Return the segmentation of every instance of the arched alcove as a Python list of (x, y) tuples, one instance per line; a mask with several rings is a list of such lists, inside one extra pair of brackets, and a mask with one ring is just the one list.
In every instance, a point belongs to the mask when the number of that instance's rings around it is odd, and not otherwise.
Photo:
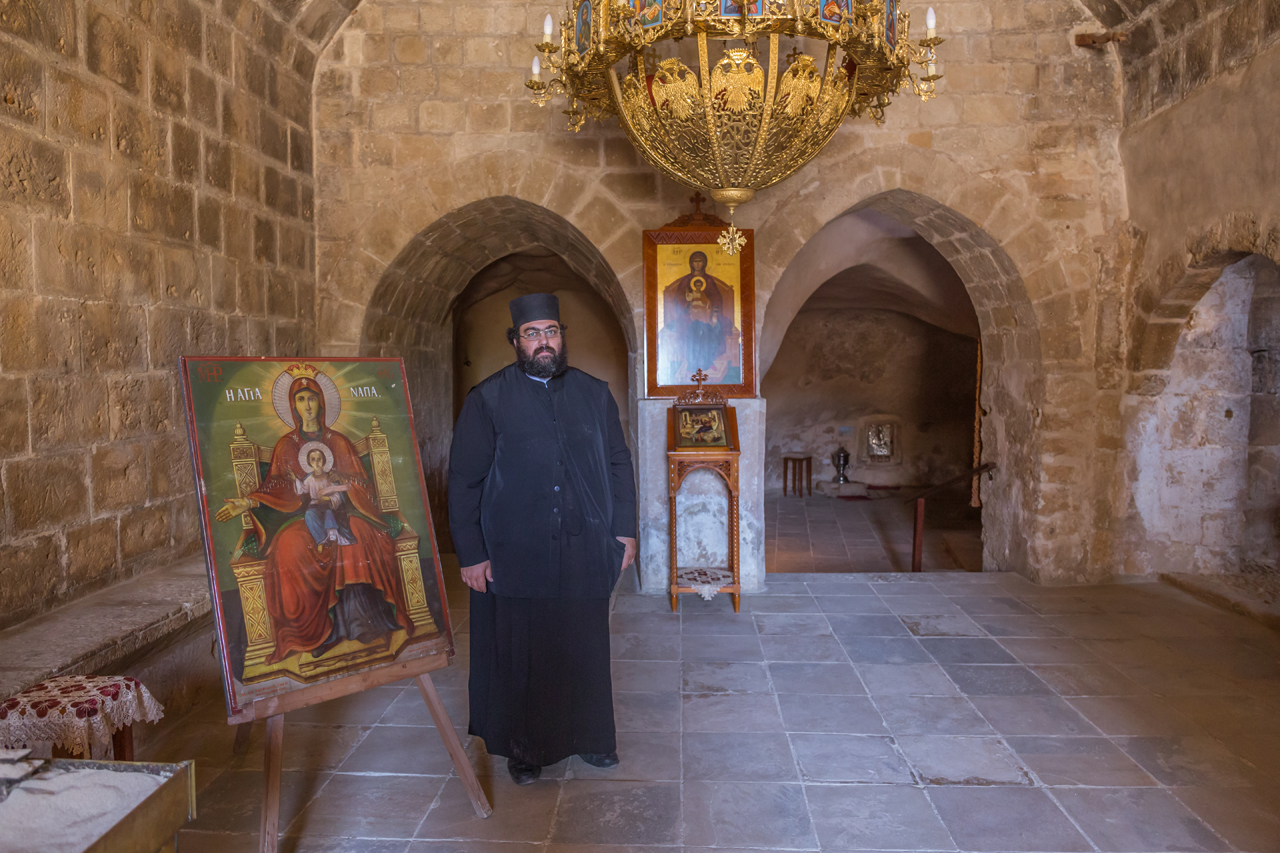
[[(921, 194), (896, 188), (867, 199), (830, 221), (797, 253), (779, 279), (765, 311), (760, 338), (760, 373), (766, 375), (777, 357), (787, 331), (807, 301), (829, 280), (876, 257), (884, 239), (908, 239), (908, 233), (929, 245), (931, 252), (919, 252), (915, 270), (906, 265), (890, 288), (881, 280), (868, 284), (868, 298), (908, 307), (912, 314), (951, 333), (979, 337), (983, 364), (980, 392), (982, 459), (1000, 465), (993, 479), (982, 481), (984, 568), (1032, 572), (1028, 545), (1042, 500), (1039, 441), (1035, 427), (1045, 388), (1038, 319), (1017, 266), (992, 236), (971, 220), (937, 201)], [(963, 287), (947, 286), (948, 279)]]
[(1158, 393), (1130, 396), (1127, 415), (1130, 470), (1132, 544), (1126, 569), (1134, 573), (1232, 573), (1248, 570), (1275, 572), (1280, 551), (1277, 511), (1280, 506), (1280, 430), (1277, 424), (1277, 367), (1280, 354), (1280, 269), (1265, 257), (1253, 255), (1226, 267), (1191, 309), (1174, 346)]
[(454, 313), (460, 297), (477, 274), (501, 259), (531, 251), (538, 254), (553, 253), (609, 307), (626, 342), (629, 376), (633, 373), (638, 338), (629, 307), (615, 274), (595, 246), (570, 223), (543, 207), (509, 196), (480, 199), (444, 215), (413, 237), (383, 273), (367, 306), (359, 350), (364, 355), (398, 356), (405, 359), (421, 455), (435, 521), (442, 543), (449, 543), (445, 505), (448, 453), (454, 418)]

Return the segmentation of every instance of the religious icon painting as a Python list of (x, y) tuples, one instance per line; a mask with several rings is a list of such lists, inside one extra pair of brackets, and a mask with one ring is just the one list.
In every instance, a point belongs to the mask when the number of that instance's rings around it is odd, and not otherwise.
[(642, 27), (648, 28), (660, 25), (663, 21), (663, 0), (630, 0), (630, 5), (639, 17)]
[(182, 358), (180, 370), (229, 716), (235, 717), (253, 702), (384, 666), (453, 651), (440, 564), (401, 360), (376, 358), (320, 359)]
[(756, 396), (754, 369), (754, 243), (752, 230), (742, 230), (747, 244), (735, 255), (726, 254), (716, 240), (728, 223), (698, 211), (658, 230), (644, 231), (647, 363), (648, 394), (656, 397), (675, 396), (693, 386), (692, 375), (700, 370), (706, 374), (705, 385), (728, 397), (752, 397)]
[(885, 40), (891, 48), (896, 48), (897, 42), (897, 26), (898, 4), (897, 0), (885, 0)]
[(676, 420), (675, 447), (679, 449), (698, 448), (725, 448), (730, 446), (725, 409), (724, 405), (683, 406), (675, 406)]
[(822, 0), (820, 15), (822, 22), (835, 25), (841, 24), (845, 16), (849, 14), (851, 0)]
[[(743, 15), (743, 4), (734, 0), (720, 0), (721, 16), (739, 16)], [(747, 3), (746, 14), (749, 16), (758, 16), (762, 14), (762, 8), (763, 0), (751, 0)]]
[(575, 19), (575, 46), (578, 54), (585, 55), (589, 52), (592, 42), (592, 16), (593, 12), (590, 0), (581, 0), (577, 8)]

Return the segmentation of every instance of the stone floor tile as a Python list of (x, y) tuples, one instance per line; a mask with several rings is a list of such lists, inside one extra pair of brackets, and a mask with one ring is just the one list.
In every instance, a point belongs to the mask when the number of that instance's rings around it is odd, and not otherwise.
[(545, 846), (539, 843), (449, 839), (450, 840), (417, 840), (411, 841), (405, 853), (543, 853)]
[(1106, 735), (1125, 736), (1162, 736), (1203, 734), (1204, 730), (1200, 726), (1159, 698), (1144, 695), (1140, 696), (1106, 697), (1073, 697), (1068, 700), (1077, 710)]
[(1070, 614), (1097, 614), (1103, 612), (1097, 605), (1078, 595), (1049, 592), (1042, 589), (1020, 592), (1017, 598), (1037, 613), (1047, 615)]
[(357, 775), (339, 773), (334, 775), (315, 798), (287, 828), (290, 835), (367, 836), (385, 838), (412, 838), (446, 780), (440, 777), (423, 776)]
[(1135, 640), (1141, 637), (1140, 631), (1135, 628), (1126, 620), (1113, 614), (1058, 614), (1044, 616), (1045, 621), (1051, 626), (1066, 635), (1081, 639), (1106, 640)]
[(995, 735), (995, 731), (967, 699), (963, 697), (893, 695), (877, 695), (874, 701), (890, 731), (896, 736), (923, 735)]
[(630, 844), (649, 845), (676, 844), (680, 839), (680, 821), (681, 809), (680, 784), (675, 782), (643, 782), (584, 780), (566, 785), (557, 808), (551, 840), (563, 844)]
[(669, 597), (664, 595), (632, 594), (620, 594), (614, 599), (612, 613), (671, 613)]
[(789, 736), (803, 779), (807, 782), (839, 782), (901, 784), (912, 784), (915, 780), (907, 763), (894, 747), (892, 738), (886, 737), (859, 735), (802, 733)]
[[(332, 837), (314, 836), (297, 838), (286, 835), (281, 841), (281, 849), (290, 853), (406, 853), (414, 848), (414, 841), (362, 837)], [(184, 846), (181, 853), (189, 853)]]
[(779, 715), (776, 699), (772, 694), (686, 694), (681, 697), (683, 701), (683, 732), (779, 732), (783, 731), (782, 719)]
[(811, 594), (820, 601), (824, 598), (831, 597), (873, 597), (874, 593), (868, 583), (845, 579), (849, 576), (843, 576), (828, 580), (811, 582), (806, 585)]
[(878, 711), (869, 698), (864, 696), (787, 694), (777, 697), (786, 731), (792, 733), (810, 732), (819, 733), (869, 734), (889, 734)]
[(614, 634), (652, 634), (667, 635), (680, 633), (681, 616), (669, 611), (663, 612), (614, 612), (610, 617), (610, 631)]
[(1248, 765), (1212, 737), (1191, 736), (1147, 737), (1126, 737), (1116, 739), (1117, 745), (1162, 784), (1173, 786), (1219, 787), (1244, 787), (1259, 784), (1263, 778), (1259, 770)]
[[(434, 727), (434, 722), (419, 691), (415, 687), (403, 690), (389, 706), (377, 722), (382, 725)], [(464, 687), (437, 688), (450, 720), (456, 729), (466, 729), (469, 717), (469, 708), (467, 691), (464, 683)], [(286, 741), (289, 734), (286, 730)]]
[[(459, 780), (455, 777), (449, 778), (439, 793), (437, 800), (416, 832), (417, 839), (470, 839), (494, 841), (545, 842), (549, 836), (562, 786), (560, 781), (544, 778), (525, 786), (516, 786), (505, 773), (482, 779), (482, 785), (494, 811), (487, 819), (478, 817)], [(352, 777), (402, 780), (407, 777)]]
[[(260, 830), (261, 810), (264, 793), (264, 773), (259, 770), (233, 770), (222, 772), (198, 796), (197, 818), (186, 825), (189, 830), (216, 833), (256, 833)], [(330, 772), (308, 772), (286, 771), (281, 773), (280, 827), (286, 828), (323, 788), (332, 776)]]
[(802, 662), (771, 662), (767, 667), (776, 693), (796, 693), (858, 695), (865, 694), (866, 690), (854, 667), (846, 663)]
[(916, 637), (984, 637), (984, 631), (969, 617), (962, 614), (956, 615), (913, 615), (903, 614), (900, 618), (906, 628)]
[(376, 723), (404, 690), (394, 687), (381, 687), (366, 690), (290, 712), (287, 719), (289, 723), (303, 723), (333, 725), (372, 725)]
[(1235, 848), (1260, 853), (1280, 853), (1280, 786), (1261, 789), (1181, 787), (1171, 789), (1173, 794)]
[(816, 600), (806, 591), (806, 595), (788, 595), (744, 596), (742, 607), (744, 611), (751, 613), (820, 613)]
[(764, 660), (759, 638), (755, 636), (731, 636), (709, 635), (707, 636), (690, 636), (682, 638), (682, 659), (687, 662), (693, 661), (714, 662), (749, 661), (760, 661)]
[(872, 615), (892, 615), (886, 604), (878, 596), (870, 595), (842, 595), (814, 594), (818, 605), (823, 613), (842, 613)]
[(945, 786), (927, 789), (928, 796), (938, 810), (943, 822), (960, 849), (980, 853), (1003, 851), (1085, 853), (1093, 849), (1053, 800), (1041, 789), (1011, 786), (970, 787)]
[(787, 735), (778, 733), (725, 732), (693, 732), (683, 734), (684, 781), (794, 782), (799, 780), (796, 764)]
[(1145, 695), (1147, 691), (1112, 667), (1104, 664), (1052, 664), (1052, 665), (1031, 665), (1031, 670), (1061, 696), (1122, 696)]
[(676, 634), (611, 634), (610, 639), (612, 658), (616, 660), (679, 660), (681, 653), (681, 637)]
[(745, 662), (684, 662), (682, 666), (680, 691), (686, 693), (772, 693), (768, 672), (763, 663)]
[(848, 657), (854, 664), (934, 664), (933, 659), (923, 648), (914, 637), (856, 637), (838, 638)]
[(994, 640), (987, 638), (949, 637), (929, 637), (920, 639), (922, 645), (939, 664), (1015, 664), (1017, 660), (1005, 650)]
[(731, 614), (685, 615), (681, 621), (681, 631), (684, 636), (721, 635), (755, 635), (757, 632), (755, 624), (750, 614), (746, 613)]
[(955, 845), (923, 791), (919, 788), (893, 785), (806, 785), (806, 793), (812, 818), (823, 850), (955, 850)]
[(897, 742), (903, 753), (915, 768), (925, 785), (1030, 785), (1032, 780), (1015, 754), (996, 737), (926, 736), (899, 736)]
[(910, 633), (897, 616), (845, 614), (830, 614), (828, 620), (834, 634), (843, 641), (847, 638), (862, 637), (889, 637), (910, 636)]
[[(682, 616), (699, 615), (717, 615), (734, 614), (732, 596), (727, 594), (718, 594), (708, 601), (695, 594), (686, 593), (678, 596), (678, 611)], [(669, 597), (664, 595), (658, 597), (667, 602), (669, 608)]]
[(680, 720), (681, 706), (679, 694), (667, 692), (649, 693), (637, 692), (635, 693), (616, 693), (614, 697), (615, 726), (618, 731), (654, 732), (680, 732)]
[(616, 768), (598, 768), (585, 763), (576, 755), (568, 760), (567, 775), (574, 779), (601, 779), (629, 781), (680, 781), (682, 772), (681, 755), (681, 735), (676, 732), (617, 732), (619, 764)]
[(985, 695), (1037, 695), (1050, 694), (1052, 691), (1026, 667), (1009, 665), (944, 665), (943, 668), (964, 694), (972, 696)]
[(377, 726), (372, 729), (340, 765), (339, 770), (345, 773), (380, 773), (446, 776), (453, 770), (452, 762), (436, 729), (406, 726)]
[(786, 636), (809, 635), (828, 635), (832, 632), (825, 616), (814, 614), (789, 614), (757, 613), (755, 618), (758, 634), (763, 635), (782, 635)]
[[(371, 726), (346, 726), (293, 723), (286, 717), (283, 745), (282, 768), (288, 770), (312, 771), (337, 769), (371, 730)], [(260, 759), (262, 754), (250, 752), (243, 755), (244, 763), (240, 766), (254, 766)]]
[(930, 662), (915, 664), (858, 664), (857, 668), (871, 695), (913, 695), (954, 696), (959, 694), (959, 690), (939, 665)]
[(1100, 732), (1064, 700), (1056, 696), (973, 696), (970, 701), (1001, 735), (1052, 735), (1073, 736), (1096, 735)]
[(1024, 763), (1047, 786), (1139, 787), (1156, 785), (1155, 780), (1112, 742), (1103, 737), (1010, 737), (1005, 740)]
[(963, 612), (946, 596), (939, 594), (908, 594), (904, 595), (885, 595), (882, 599), (891, 612), (898, 616), (913, 615), (917, 616), (924, 615), (939, 616), (944, 615), (963, 616)]
[(770, 635), (760, 637), (764, 660), (771, 662), (780, 661), (796, 661), (845, 663), (849, 660), (842, 645), (831, 635), (810, 635), (788, 636)]
[(612, 688), (616, 692), (676, 692), (680, 686), (681, 664), (675, 661), (628, 661), (621, 660), (612, 662), (611, 671)]
[(1057, 800), (1099, 850), (1129, 853), (1136, 851), (1226, 851), (1231, 847), (1214, 833), (1168, 791), (1150, 788), (1075, 788), (1055, 791)]
[(992, 637), (1034, 638), (1051, 638), (1065, 636), (1064, 632), (1039, 615), (1024, 615), (1002, 614), (1000, 615), (973, 615), (973, 621)]
[(1035, 613), (1029, 606), (1014, 598), (1006, 596), (978, 595), (963, 594), (951, 594), (951, 601), (969, 616), (1015, 614), (1027, 615)]
[(1083, 644), (1101, 660), (1123, 671), (1129, 667), (1146, 667), (1164, 665), (1175, 667), (1185, 665), (1187, 660), (1166, 645), (1153, 639), (1143, 637), (1135, 639), (1101, 640), (1082, 640)]
[(1068, 638), (1011, 638), (1001, 637), (997, 641), (1021, 662), (1030, 665), (1044, 664), (1063, 665), (1079, 664), (1088, 665), (1101, 663), (1098, 657), (1079, 641)]
[(818, 846), (802, 787), (797, 784), (719, 782), (685, 782), (684, 787), (683, 812), (683, 843), (692, 847), (747, 847), (759, 849), (817, 850)]

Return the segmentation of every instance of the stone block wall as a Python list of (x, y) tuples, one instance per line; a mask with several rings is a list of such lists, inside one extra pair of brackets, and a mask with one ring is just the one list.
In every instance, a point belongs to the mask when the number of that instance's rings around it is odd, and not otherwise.
[(1106, 26), (1119, 28), (1127, 37), (1116, 48), (1124, 70), (1126, 121), (1138, 121), (1180, 102), (1209, 81), (1243, 66), (1255, 55), (1280, 41), (1280, 5), (1268, 0), (1084, 0)]
[(0, 452), (0, 628), (116, 579), (198, 550), (199, 533), (177, 371), (179, 356), (187, 354), (297, 354), (312, 346), (314, 278), (311, 77), (327, 24), (301, 3), (224, 0), (16, 0), (0, 6)]

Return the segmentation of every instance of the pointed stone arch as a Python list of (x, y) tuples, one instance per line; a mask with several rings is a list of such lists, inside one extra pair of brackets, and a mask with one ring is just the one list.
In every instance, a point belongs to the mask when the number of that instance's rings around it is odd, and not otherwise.
[[(965, 285), (978, 318), (983, 357), (981, 394), (984, 460), (997, 462), (999, 470), (991, 481), (983, 483), (984, 566), (990, 570), (1015, 570), (1035, 578), (1041, 575), (1031, 548), (1043, 503), (1039, 433), (1036, 426), (1045, 393), (1045, 377), (1038, 318), (1023, 278), (1012, 258), (986, 230), (959, 212), (923, 194), (894, 188), (862, 200), (844, 213), (873, 210), (917, 232), (949, 262)], [(765, 310), (761, 333), (761, 375), (767, 369), (787, 328), (808, 297), (823, 283), (783, 272)]]
[(610, 307), (626, 339), (630, 376), (633, 372), (639, 338), (632, 312), (616, 275), (597, 248), (567, 220), (544, 207), (510, 196), (496, 196), (472, 202), (445, 214), (412, 238), (383, 272), (366, 307), (359, 349), (361, 355), (402, 357), (405, 361), (420, 451), (437, 529), (444, 532), (448, 449), (453, 425), (453, 308), (458, 297), (477, 272), (501, 258), (537, 246), (554, 252), (601, 296)]

